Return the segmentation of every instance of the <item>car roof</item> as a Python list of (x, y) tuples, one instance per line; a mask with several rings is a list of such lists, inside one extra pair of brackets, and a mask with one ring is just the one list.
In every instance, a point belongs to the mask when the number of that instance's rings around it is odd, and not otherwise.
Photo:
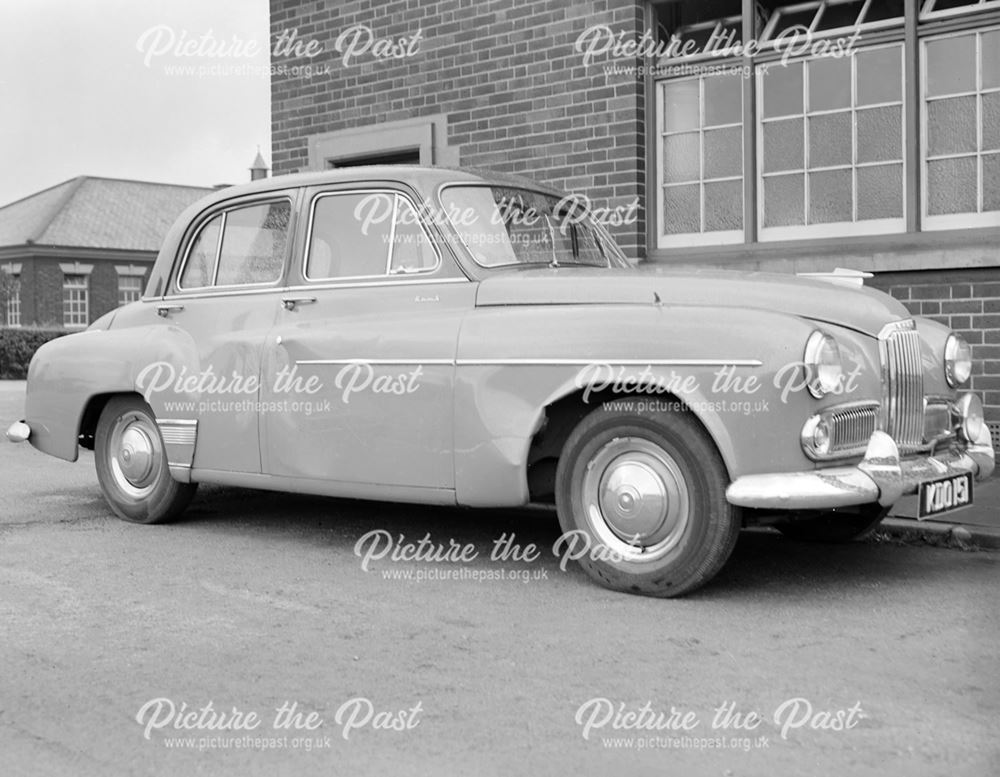
[(248, 194), (292, 188), (342, 183), (363, 183), (371, 181), (398, 181), (419, 190), (435, 189), (444, 183), (457, 183), (488, 184), (526, 188), (550, 193), (557, 196), (563, 196), (563, 192), (525, 177), (467, 167), (427, 166), (417, 165), (371, 165), (332, 169), (318, 172), (295, 173), (275, 176), (239, 185), (221, 188), (200, 202), (203, 206), (234, 197)]
[(523, 177), (466, 167), (406, 165), (374, 165), (332, 169), (318, 172), (297, 173), (275, 176), (240, 185), (223, 187), (192, 204), (177, 219), (165, 237), (156, 261), (151, 271), (148, 287), (151, 296), (159, 296), (164, 293), (175, 257), (186, 227), (204, 211), (228, 200), (254, 194), (305, 187), (344, 183), (393, 182), (401, 183), (428, 197), (443, 184), (497, 185), (522, 188), (545, 193), (561, 198), (566, 193)]

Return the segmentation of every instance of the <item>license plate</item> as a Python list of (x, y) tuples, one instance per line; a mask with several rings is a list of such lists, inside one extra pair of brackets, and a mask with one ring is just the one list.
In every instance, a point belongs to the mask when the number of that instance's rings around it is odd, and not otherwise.
[(973, 492), (972, 477), (969, 472), (961, 475), (953, 476), (923, 483), (919, 486), (919, 508), (918, 517), (922, 519), (952, 511), (973, 504)]

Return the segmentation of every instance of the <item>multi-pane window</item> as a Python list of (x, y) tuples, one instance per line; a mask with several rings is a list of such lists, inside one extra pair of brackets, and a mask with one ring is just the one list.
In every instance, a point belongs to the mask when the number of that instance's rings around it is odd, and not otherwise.
[[(1000, 27), (997, 22), (1000, 0), (764, 0), (736, 3), (731, 0), (677, 0), (654, 4), (662, 55), (657, 61), (654, 161), (648, 173), (656, 182), (656, 244), (657, 248), (895, 233), (925, 230), (1000, 226)], [(752, 77), (720, 103), (713, 96), (723, 71)], [(755, 42), (749, 54), (737, 47), (742, 31)], [(916, 27), (916, 38), (906, 35), (904, 16)], [(753, 110), (753, 136), (741, 123)]]
[[(793, 46), (800, 41), (857, 29), (870, 30), (882, 27), (891, 27), (901, 23), (903, 14), (903, 0), (812, 0), (782, 6), (778, 5), (770, 15), (761, 35), (762, 41), (771, 42), (784, 36), (789, 46)], [(805, 30), (809, 30), (810, 38), (805, 38)]]
[(8, 327), (21, 327), (21, 286), (19, 277), (15, 275), (8, 276), (8, 282), (6, 292), (5, 315), (5, 322)]
[(758, 70), (759, 115), (758, 160), (761, 183), (758, 192), (760, 238), (764, 239), (900, 231), (904, 231), (904, 157), (902, 44), (859, 50), (850, 56), (816, 58)]
[(658, 178), (662, 200), (659, 223), (660, 245), (716, 244), (743, 240), (743, 170), (742, 79), (739, 74), (724, 73), (661, 82), (658, 121), (661, 151)]
[(996, 29), (940, 36), (923, 42), (923, 75), (924, 222), (927, 229), (1000, 224), (1000, 31)]
[(89, 276), (84, 274), (65, 274), (63, 284), (63, 322), (65, 327), (70, 328), (86, 327), (89, 323)]
[(141, 298), (143, 277), (142, 276), (132, 275), (120, 275), (118, 278), (118, 302), (119, 306), (128, 304), (137, 301)]
[(1000, 8), (1000, 0), (921, 0), (920, 19), (930, 19), (955, 15), (970, 11)]

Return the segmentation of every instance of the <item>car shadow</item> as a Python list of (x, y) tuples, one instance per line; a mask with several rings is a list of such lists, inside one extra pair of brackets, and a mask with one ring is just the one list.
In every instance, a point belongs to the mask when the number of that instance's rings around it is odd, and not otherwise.
[[(567, 564), (566, 576), (560, 570), (560, 557), (552, 550), (561, 533), (554, 509), (474, 509), (362, 501), (213, 486), (203, 487), (178, 526), (229, 534), (251, 534), (288, 539), (315, 546), (332, 547), (339, 555), (354, 556), (356, 544), (367, 533), (380, 530), (391, 535), (396, 542), (416, 543), (425, 537), (436, 545), (472, 545), (478, 551), (471, 567), (511, 563), (524, 568), (539, 566), (549, 570), (549, 579), (568, 576), (584, 584), (590, 581), (575, 562)], [(903, 563), (888, 563), (888, 557), (913, 550), (866, 540), (838, 545), (793, 541), (768, 528), (742, 531), (731, 558), (712, 582), (685, 597), (685, 601), (720, 600), (761, 596), (791, 598), (823, 592), (872, 589), (919, 579), (927, 570)], [(533, 543), (542, 553), (530, 563), (490, 558), (496, 542), (505, 535), (521, 549)]]

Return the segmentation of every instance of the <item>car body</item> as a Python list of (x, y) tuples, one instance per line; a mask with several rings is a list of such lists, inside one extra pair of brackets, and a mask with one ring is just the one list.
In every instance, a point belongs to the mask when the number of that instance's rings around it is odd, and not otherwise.
[(60, 459), (77, 460), (79, 446), (93, 448), (103, 490), (115, 512), (131, 521), (152, 522), (176, 516), (200, 482), (344, 497), (478, 507), (510, 507), (554, 501), (562, 526), (588, 548), (580, 561), (592, 576), (613, 588), (670, 597), (701, 585), (722, 566), (742, 525), (769, 521), (799, 536), (846, 539), (871, 528), (896, 500), (929, 482), (950, 483), (925, 499), (939, 510), (969, 501), (962, 489), (993, 470), (993, 451), (977, 397), (961, 390), (970, 370), (968, 346), (941, 324), (911, 317), (899, 301), (843, 278), (822, 279), (720, 271), (684, 272), (629, 264), (580, 200), (525, 180), (464, 170), (392, 166), (281, 176), (217, 191), (184, 212), (164, 240), (143, 298), (39, 349), (29, 368), (25, 422), (9, 433)]

